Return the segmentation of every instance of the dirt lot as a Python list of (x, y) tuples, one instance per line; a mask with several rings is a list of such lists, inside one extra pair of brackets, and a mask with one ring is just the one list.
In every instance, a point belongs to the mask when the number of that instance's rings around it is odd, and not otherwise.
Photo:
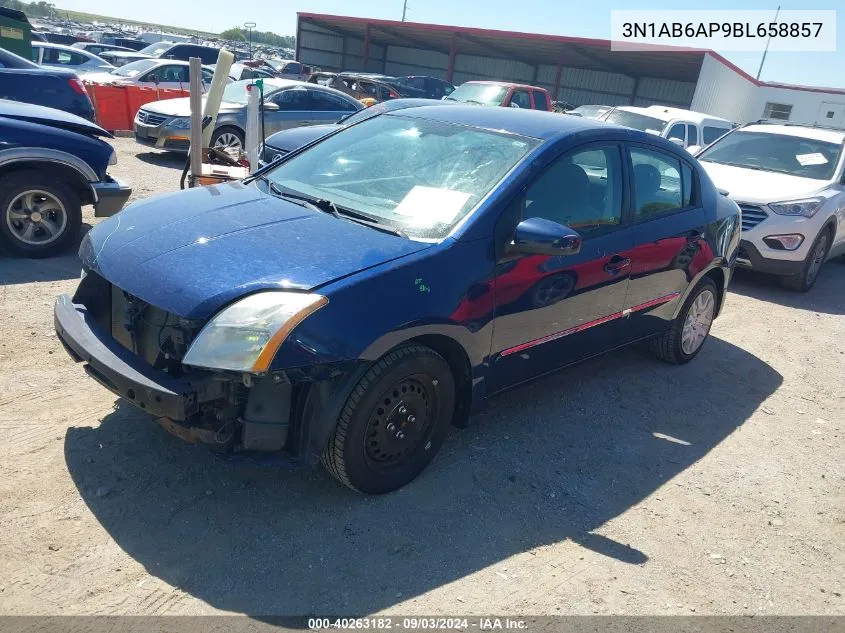
[[(74, 255), (44, 261), (0, 260), (0, 614), (190, 614), (224, 612), (260, 614), (362, 614), (384, 611), (396, 614), (845, 614), (845, 390), (845, 265), (828, 264), (810, 295), (790, 294), (761, 277), (739, 274), (710, 340), (695, 363), (679, 368), (665, 366), (634, 349), (612, 354), (499, 397), (472, 428), (454, 433), (432, 465), (415, 484), (387, 497), (366, 498), (341, 488), (322, 471), (291, 470), (274, 459), (242, 458), (227, 461), (171, 437), (146, 416), (118, 402), (69, 359), (54, 336), (51, 306), (56, 294), (73, 291), (80, 271)], [(134, 183), (137, 198), (177, 188), (180, 161), (138, 148), (130, 139), (117, 139), (119, 162), (113, 173)]]

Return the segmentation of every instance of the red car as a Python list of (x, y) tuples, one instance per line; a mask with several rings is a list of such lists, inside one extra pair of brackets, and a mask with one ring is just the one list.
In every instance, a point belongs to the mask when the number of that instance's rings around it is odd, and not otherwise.
[(544, 88), (516, 83), (489, 81), (468, 81), (457, 88), (443, 99), (448, 100), (492, 106), (513, 107), (546, 111), (552, 111), (552, 100), (550, 94)]

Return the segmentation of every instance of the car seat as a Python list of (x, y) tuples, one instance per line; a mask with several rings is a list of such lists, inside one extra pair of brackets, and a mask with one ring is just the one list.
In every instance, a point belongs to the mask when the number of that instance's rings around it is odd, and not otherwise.
[(659, 201), (659, 194), (661, 182), (661, 176), (659, 170), (653, 165), (646, 163), (642, 163), (634, 166), (633, 171), (634, 171), (636, 211), (641, 215), (645, 215), (656, 212), (663, 208), (666, 205)]
[(531, 203), (528, 209), (528, 217), (542, 217), (566, 225), (599, 214), (592, 212), (589, 178), (583, 168), (573, 163), (564, 163), (552, 167), (530, 191)]

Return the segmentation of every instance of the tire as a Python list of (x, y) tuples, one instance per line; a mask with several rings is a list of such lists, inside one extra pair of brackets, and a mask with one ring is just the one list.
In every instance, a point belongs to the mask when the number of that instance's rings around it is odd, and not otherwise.
[(833, 234), (829, 228), (825, 228), (817, 237), (808, 253), (807, 257), (804, 262), (801, 273), (781, 278), (781, 284), (786, 288), (795, 292), (806, 292), (812, 288), (815, 283), (827, 257), (832, 242)]
[(412, 344), (399, 347), (388, 353), (375, 363), (356, 385), (341, 411), (336, 428), (322, 456), (323, 465), (335, 479), (354, 490), (368, 494), (381, 494), (393, 491), (412, 481), (430, 462), (441, 446), (449, 430), (455, 409), (455, 383), (449, 366), (442, 356), (425, 346)]
[[(718, 291), (715, 283), (708, 277), (704, 277), (685, 302), (678, 316), (667, 330), (650, 340), (650, 349), (656, 357), (666, 362), (678, 365), (687, 363), (699, 353), (707, 339), (712, 322), (715, 317), (716, 303), (718, 299)], [(707, 293), (711, 294), (709, 322), (694, 329), (699, 330), (704, 327), (704, 336), (694, 348), (688, 348), (684, 342), (685, 325), (692, 310), (698, 309), (701, 303), (695, 303)], [(705, 304), (707, 303), (706, 299), (701, 299)]]
[(9, 174), (0, 179), (0, 240), (7, 249), (16, 255), (32, 258), (40, 258), (53, 256), (68, 248), (79, 235), (82, 221), (80, 196), (66, 183), (45, 171), (29, 170)]
[(225, 147), (235, 147), (234, 141), (237, 141), (237, 147), (243, 152), (245, 145), (245, 140), (244, 133), (238, 128), (231, 126), (224, 126), (215, 130), (212, 135), (210, 143), (212, 147), (218, 147), (218, 143), (222, 141), (226, 137), (234, 137), (231, 144), (221, 143), (220, 148)]

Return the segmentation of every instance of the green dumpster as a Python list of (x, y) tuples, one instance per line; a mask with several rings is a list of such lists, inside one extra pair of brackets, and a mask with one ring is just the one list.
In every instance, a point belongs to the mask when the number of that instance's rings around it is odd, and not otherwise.
[(20, 11), (3, 7), (0, 7), (0, 47), (17, 54), (27, 59), (31, 59), (32, 52), (31, 43), (31, 26), (25, 14)]

